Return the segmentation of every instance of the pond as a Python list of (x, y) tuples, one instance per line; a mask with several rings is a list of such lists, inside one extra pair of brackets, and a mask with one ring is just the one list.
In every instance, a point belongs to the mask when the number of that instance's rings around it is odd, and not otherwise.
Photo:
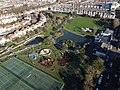
[(60, 43), (60, 41), (65, 40), (72, 40), (80, 44), (80, 45), (84, 45), (84, 43), (88, 42), (88, 39), (86, 37), (74, 34), (68, 31), (64, 30), (63, 31), (64, 35), (56, 39), (56, 43)]
[(36, 37), (36, 38), (27, 43), (26, 46), (29, 45), (33, 45), (38, 44), (44, 40), (40, 37)]

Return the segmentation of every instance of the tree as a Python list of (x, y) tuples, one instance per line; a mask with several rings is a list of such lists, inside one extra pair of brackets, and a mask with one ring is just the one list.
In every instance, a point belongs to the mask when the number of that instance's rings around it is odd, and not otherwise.
[(94, 79), (95, 81), (96, 77), (97, 79), (100, 74), (104, 69), (104, 61), (102, 59), (98, 58), (95, 60), (94, 59), (92, 65), (87, 65), (86, 69), (85, 70), (86, 74), (85, 75), (84, 88), (86, 90), (94, 90), (92, 89), (94, 86)]
[(113, 27), (115, 28), (120, 25), (120, 20), (116, 18), (113, 20)]
[(74, 48), (75, 46), (75, 42), (71, 40), (63, 40), (62, 42), (62, 46), (67, 49)]
[(55, 27), (52, 28), (53, 32), (54, 31), (58, 29)]
[(97, 27), (95, 25), (93, 28), (93, 33), (95, 34), (97, 30)]

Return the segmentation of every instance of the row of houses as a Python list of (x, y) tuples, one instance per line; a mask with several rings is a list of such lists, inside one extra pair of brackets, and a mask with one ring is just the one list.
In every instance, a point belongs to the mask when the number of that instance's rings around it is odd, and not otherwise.
[(120, 5), (118, 2), (105, 2), (107, 3), (96, 4), (98, 3), (94, 4), (87, 4), (89, 3), (85, 4), (80, 4), (74, 3), (74, 7), (80, 8), (78, 7), (83, 8), (87, 8), (96, 9), (109, 10), (116, 10)]
[(31, 21), (22, 21), (20, 22), (16, 22), (16, 23), (11, 25), (7, 25), (4, 27), (5, 26), (1, 27), (0, 28), (0, 35), (2, 35), (12, 32), (12, 31), (22, 27), (23, 26), (30, 22)]
[[(48, 10), (48, 7), (43, 7), (41, 8), (37, 8), (33, 10), (27, 11), (23, 11), (25, 12), (17, 14), (13, 13), (5, 14), (0, 15), (0, 24), (2, 24), (2, 26), (0, 26), (0, 35), (5, 34), (9, 32), (19, 28), (29, 23), (31, 19), (31, 17), (29, 17), (31, 13), (36, 13), (44, 10)], [(26, 15), (25, 19), (26, 18), (27, 19), (23, 21), (23, 20), (20, 22), (18, 22), (19, 18), (22, 16)], [(9, 24), (13, 22), (15, 22), (17, 23)], [(9, 25), (6, 25), (7, 24)]]
[(86, 15), (94, 17), (97, 15), (99, 15), (100, 18), (103, 18), (114, 19), (116, 15), (115, 14), (111, 14), (107, 12), (103, 12), (99, 11), (95, 10), (97, 11), (83, 10), (85, 9), (76, 10), (74, 11), (73, 9), (65, 8), (60, 7), (62, 8), (54, 7), (53, 7), (49, 9), (52, 11), (57, 12), (67, 13), (76, 12), (76, 14), (81, 15)]
[(12, 13), (7, 13), (5, 14), (0, 14), (0, 20), (3, 19), (7, 18), (16, 17), (18, 16), (18, 14)]
[(0, 8), (1, 10), (6, 8), (19, 7), (20, 7), (27, 4), (28, 6), (37, 5), (41, 5), (49, 3), (53, 3), (57, 1), (58, 0), (3, 0), (1, 1), (0, 2)]
[(115, 14), (111, 14), (106, 12), (96, 11), (83, 10), (77, 10), (77, 14), (80, 15), (86, 15), (94, 17), (97, 16), (101, 18), (116, 19), (115, 18), (116, 15)]
[[(17, 17), (22, 15), (25, 14), (29, 14), (33, 12), (38, 12), (48, 10), (48, 7), (46, 5), (45, 7), (37, 8), (33, 9), (28, 11), (29, 10), (26, 10), (21, 13), (22, 12), (18, 13), (10, 13), (0, 14), (0, 21), (3, 20), (12, 19), (13, 18), (17, 18)], [(9, 23), (9, 20), (8, 21)]]
[[(25, 23), (24, 22), (24, 26), (22, 23), (22, 28), (21, 29), (17, 29), (12, 33), (10, 33), (5, 36), (4, 35), (0, 36), (0, 44), (3, 45), (7, 42), (13, 40), (14, 38), (21, 37), (27, 34), (31, 31), (33, 31), (44, 24), (46, 22), (46, 18), (41, 12), (40, 14), (41, 18), (40, 21), (35, 24), (33, 24), (30, 26), (24, 27)], [(19, 23), (19, 25), (20, 25), (20, 24)]]
[[(30, 11), (26, 10), (22, 12), (16, 13), (10, 12), (12, 13), (7, 13), (7, 12), (2, 14), (1, 12), (0, 16), (0, 24), (12, 23), (11, 22), (15, 20), (16, 20), (17, 17), (22, 15), (25, 14), (29, 14), (33, 12), (36, 12), (48, 10), (48, 6), (46, 6), (42, 7), (33, 9), (28, 10)], [(57, 1), (58, 0), (38, 0), (34, 1), (30, 0), (32, 1), (28, 0), (29, 1), (23, 0), (24, 1), (20, 1), (25, 4), (25, 2), (33, 2), (32, 3), (32, 4), (36, 2), (38, 4), (41, 2), (48, 2), (53, 3)], [(7, 0), (9, 1), (4, 1), (2, 2), (9, 3), (10, 3), (10, 4), (16, 1)], [(0, 5), (4, 5), (2, 4), (0, 4)], [(1, 1), (0, 3), (2, 3)], [(19, 4), (20, 4), (20, 3), (19, 2)], [(28, 4), (29, 3), (27, 3), (27, 4)], [(17, 5), (17, 4), (16, 3), (16, 5)], [(36, 5), (36, 4), (35, 3), (35, 5)], [(4, 9), (3, 8), (3, 10), (4, 10)]]
[(11, 23), (18, 20), (17, 17), (10, 17), (12, 18), (8, 18), (2, 19), (0, 20), (0, 24), (4, 24)]
[[(94, 17), (97, 15), (98, 16), (101, 18), (104, 18), (113, 19), (117, 16), (115, 14), (115, 10), (113, 9), (115, 9), (120, 6), (119, 3), (116, 7), (115, 5), (117, 4), (113, 4), (113, 7), (111, 3), (111, 9), (109, 5), (109, 8), (106, 8), (105, 5), (98, 5), (90, 4), (92, 5), (86, 4), (88, 5), (84, 4), (78, 4), (71, 2), (72, 3), (68, 2), (70, 3), (66, 3), (58, 5), (50, 6), (50, 10), (56, 12), (60, 12), (69, 13), (76, 12), (76, 14), (81, 15), (86, 15)], [(113, 10), (114, 10), (114, 11), (110, 11)]]

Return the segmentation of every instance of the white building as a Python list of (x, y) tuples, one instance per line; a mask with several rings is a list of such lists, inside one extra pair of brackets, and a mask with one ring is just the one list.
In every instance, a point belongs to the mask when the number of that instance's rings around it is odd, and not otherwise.
[(110, 10), (116, 10), (119, 6), (120, 8), (120, 4), (116, 2), (107, 2), (107, 3), (102, 5), (102, 8)]
[(16, 21), (17, 21), (17, 17), (14, 17), (10, 18), (5, 18), (1, 20), (0, 19), (0, 24), (5, 24), (10, 23)]

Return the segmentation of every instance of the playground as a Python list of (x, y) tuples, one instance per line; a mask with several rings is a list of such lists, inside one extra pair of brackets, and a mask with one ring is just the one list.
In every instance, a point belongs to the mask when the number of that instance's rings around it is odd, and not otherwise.
[(64, 85), (62, 82), (60, 82), (54, 78), (43, 72), (33, 67), (14, 57), (13, 58), (9, 58), (11, 59), (7, 61), (0, 65), (0, 90), (9, 90), (7, 89), (12, 90), (62, 90), (62, 89)]
[(36, 60), (38, 58), (38, 54), (36, 53), (34, 54), (29, 55), (29, 58), (33, 60)]
[(52, 54), (50, 53), (53, 52), (49, 49), (43, 49), (40, 51), (40, 55), (48, 56)]

